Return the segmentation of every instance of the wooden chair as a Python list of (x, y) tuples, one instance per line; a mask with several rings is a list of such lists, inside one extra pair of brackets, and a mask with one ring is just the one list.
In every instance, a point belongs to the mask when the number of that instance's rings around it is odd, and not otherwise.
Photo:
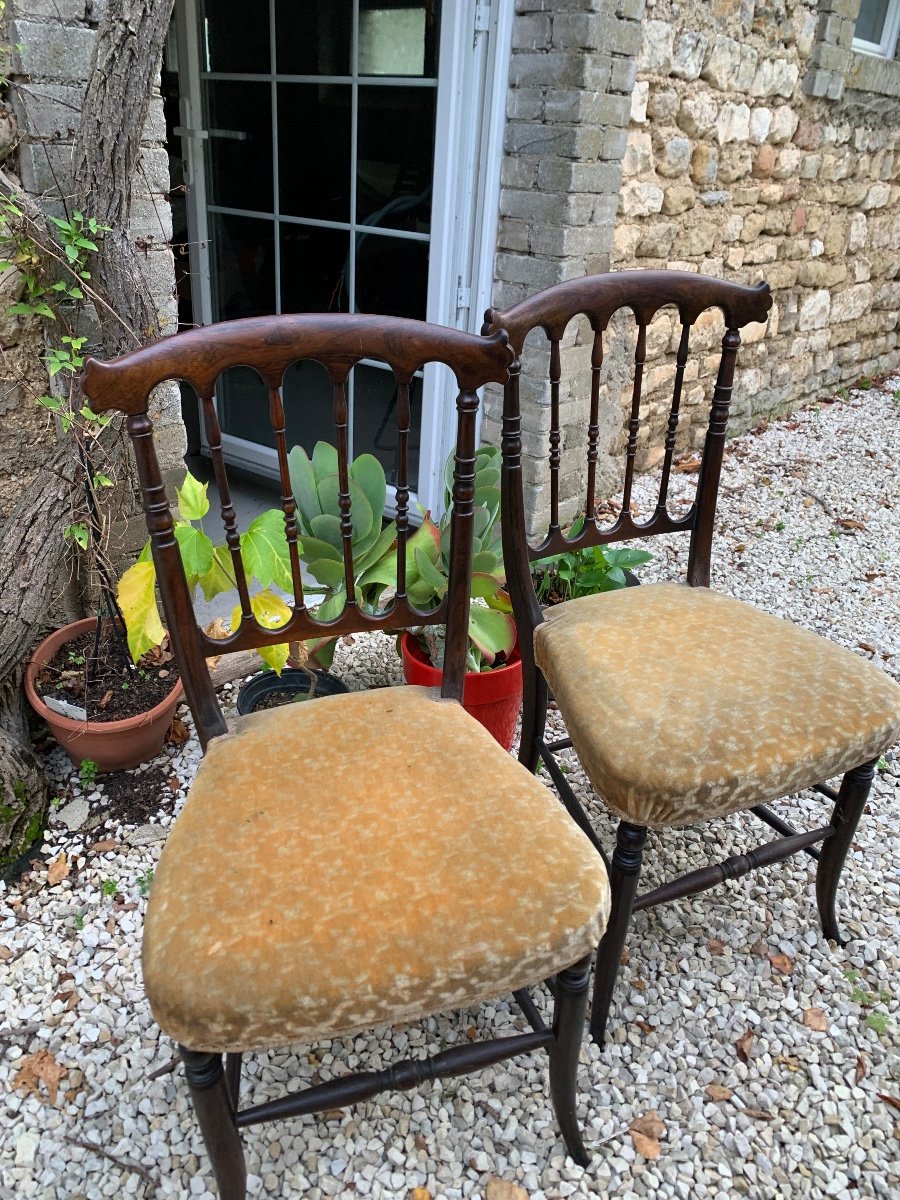
[[(239, 1130), (260, 1122), (341, 1107), (382, 1091), (458, 1074), (541, 1048), (549, 1052), (551, 1094), (567, 1149), (580, 1164), (587, 1161), (575, 1116), (576, 1072), (587, 1000), (590, 956), (608, 914), (607, 874), (592, 848), (543, 786), (461, 708), (472, 552), (476, 389), (489, 381), (505, 382), (512, 356), (504, 333), (488, 339), (409, 320), (357, 315), (288, 315), (218, 324), (167, 339), (108, 363), (88, 360), (82, 384), (94, 410), (126, 413), (168, 627), (205, 756), (160, 860), (147, 913), (143, 953), (144, 982), (157, 1023), (178, 1043), (193, 1101), (222, 1198), (237, 1200), (245, 1196), (245, 1169)], [(447, 624), (447, 651), (441, 693), (414, 686), (363, 691), (252, 714), (227, 732), (205, 658), (238, 649), (362, 630), (394, 631), (428, 622)], [(173, 378), (186, 381), (200, 396), (241, 607), (240, 627), (225, 642), (211, 639), (196, 624), (155, 451), (147, 398), (158, 383)], [(268, 387), (294, 590), (291, 621), (276, 632), (262, 628), (252, 616), (214, 399), (217, 376), (237, 363), (254, 368)], [(270, 1102), (238, 1108), (242, 1053), (330, 1038), (472, 1004), (513, 991), (532, 1031), (444, 1050), (432, 1058), (402, 1061), (382, 1071), (345, 1076)], [(343, 553), (348, 601), (340, 617), (324, 626), (307, 609), (300, 572), (295, 499), (291, 493), (280, 384), (289, 364), (311, 358), (326, 367), (333, 383)], [(396, 596), (382, 613), (365, 613), (355, 599), (351, 559), (352, 505), (348, 475), (348, 375), (362, 358), (380, 358), (395, 371), (399, 452)], [(409, 385), (415, 371), (431, 360), (447, 364), (459, 382), (450, 590), (438, 608), (424, 613), (412, 608), (407, 593)], [(549, 1029), (525, 988), (555, 976), (556, 1005)]]
[[(502, 529), (509, 587), (517, 621), (526, 683), (520, 761), (533, 771), (542, 759), (570, 814), (603, 855), (599, 839), (557, 762), (554, 752), (573, 745), (596, 794), (620, 818), (610, 868), (613, 909), (596, 965), (590, 1033), (603, 1045), (609, 1005), (632, 913), (701, 891), (803, 850), (817, 860), (817, 905), (825, 936), (840, 941), (834, 901), (843, 865), (867, 797), (878, 755), (900, 735), (900, 689), (873, 665), (818, 636), (710, 589), (710, 560), (726, 425), (741, 328), (765, 320), (771, 303), (768, 285), (747, 287), (683, 272), (651, 271), (615, 273), (563, 282), (503, 312), (487, 310), (483, 333), (506, 330), (517, 357), (504, 393)], [(574, 599), (542, 613), (532, 584), (531, 563), (564, 550), (679, 531), (691, 534), (686, 583), (651, 584)], [(637, 888), (647, 830), (689, 825), (748, 809), (782, 837), (638, 895)], [(604, 339), (614, 312), (630, 309), (637, 326), (621, 511), (611, 525), (599, 527), (595, 494)], [(665, 305), (677, 307), (680, 331), (658, 499), (650, 517), (638, 521), (631, 507), (648, 328), (654, 315)], [(710, 307), (723, 310), (725, 328), (695, 496), (687, 511), (671, 512), (667, 498), (692, 327)], [(561, 531), (559, 502), (561, 342), (577, 315), (586, 315), (592, 331), (583, 533), (570, 540)], [(529, 545), (523, 499), (523, 460), (519, 395), (520, 357), (530, 332), (550, 342), (549, 529), (537, 545)], [(829, 823), (800, 833), (767, 805), (770, 800), (810, 787), (835, 802)], [(570, 736), (549, 744), (544, 738), (549, 684)], [(843, 773), (839, 793), (822, 781)]]

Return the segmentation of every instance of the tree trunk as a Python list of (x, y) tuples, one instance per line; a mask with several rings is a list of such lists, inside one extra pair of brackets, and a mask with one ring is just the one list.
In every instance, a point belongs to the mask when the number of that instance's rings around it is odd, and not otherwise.
[[(108, 358), (138, 345), (157, 329), (157, 313), (129, 228), (133, 179), (140, 157), (142, 136), (159, 67), (174, 0), (119, 0), (104, 7), (83, 104), (81, 122), (74, 149), (74, 205), (109, 228), (94, 264), (91, 285), (104, 302), (95, 304), (102, 334), (100, 352)], [(45, 812), (46, 788), (29, 743), (21, 686), (22, 664), (36, 642), (54, 594), (65, 553), (63, 531), (71, 519), (74, 481), (78, 479), (72, 438), (48, 443), (46, 463), (0, 530), (0, 732), (0, 813), (14, 809), (8, 821), (0, 820), (0, 859), (25, 847), (11, 844)]]

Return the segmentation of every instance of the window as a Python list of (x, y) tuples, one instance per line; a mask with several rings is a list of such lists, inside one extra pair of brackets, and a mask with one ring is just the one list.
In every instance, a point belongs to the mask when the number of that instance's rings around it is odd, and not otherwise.
[(855, 50), (890, 58), (894, 57), (900, 26), (900, 0), (862, 0), (856, 24), (853, 45)]

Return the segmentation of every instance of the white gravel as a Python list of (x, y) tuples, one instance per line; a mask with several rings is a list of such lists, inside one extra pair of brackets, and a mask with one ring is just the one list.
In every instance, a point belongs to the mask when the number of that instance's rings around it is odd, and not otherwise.
[[(900, 1112), (881, 1097), (900, 1097), (900, 879), (898, 762), (886, 761), (847, 868), (840, 912), (854, 939), (845, 949), (830, 948), (817, 931), (810, 861), (804, 856), (715, 891), (637, 916), (614, 1004), (607, 1052), (584, 1046), (580, 1103), (593, 1164), (582, 1172), (564, 1155), (549, 1102), (544, 1057), (524, 1058), (484, 1073), (367, 1103), (328, 1119), (298, 1119), (247, 1132), (250, 1196), (317, 1198), (327, 1196), (407, 1197), (418, 1186), (434, 1197), (483, 1197), (492, 1178), (514, 1182), (531, 1198), (581, 1196), (703, 1198), (886, 1197), (900, 1195)], [(102, 787), (91, 785), (82, 800), (60, 753), (51, 756), (51, 769), (73, 797), (53, 818), (43, 850), (70, 857), (71, 876), (50, 887), (45, 866), (10, 888), (0, 884), (0, 1083), (5, 1093), (0, 1125), (0, 1196), (12, 1198), (199, 1197), (216, 1194), (180, 1073), (150, 1078), (175, 1052), (151, 1019), (140, 981), (139, 954), (143, 892), (200, 753), (194, 738), (162, 760), (173, 783), (170, 803), (140, 830), (107, 827)], [(722, 494), (713, 585), (826, 634), (900, 675), (900, 406), (900, 378), (730, 442)], [(334, 1044), (257, 1056), (246, 1066), (247, 1089), (256, 1099), (352, 1068), (377, 1069), (393, 1053), (418, 1052), (523, 1023), (514, 1008), (501, 1001), (474, 1011)], [(756, 824), (737, 816), (704, 829), (651, 838), (647, 883), (738, 849)], [(368, 635), (340, 649), (336, 668), (357, 686), (400, 681), (391, 641)], [(21, 1061), (46, 1049), (63, 1069), (55, 1104), (15, 1087)], [(666, 1125), (656, 1160), (638, 1154), (626, 1129), (633, 1119), (653, 1109)], [(674, 578), (684, 565), (686, 541), (661, 538), (644, 578)], [(788, 805), (797, 820), (822, 807), (807, 794)], [(821, 1009), (826, 1027), (820, 1033), (803, 1022), (807, 1009)], [(732, 1089), (731, 1098), (713, 1102), (704, 1090), (713, 1083)], [(92, 830), (74, 829), (82, 802), (92, 811)], [(596, 805), (598, 827), (610, 842), (614, 823)], [(752, 1031), (748, 1062), (742, 1061), (735, 1043)], [(649, 480), (637, 489), (649, 512)], [(89, 849), (98, 840), (118, 843), (104, 852)], [(676, 484), (685, 494), (695, 478), (679, 476)]]

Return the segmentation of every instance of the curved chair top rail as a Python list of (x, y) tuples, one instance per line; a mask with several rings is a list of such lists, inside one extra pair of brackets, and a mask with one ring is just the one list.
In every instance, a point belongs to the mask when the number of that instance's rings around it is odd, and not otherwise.
[(769, 285), (764, 282), (752, 287), (688, 272), (660, 270), (615, 272), (569, 280), (541, 291), (503, 312), (492, 308), (486, 311), (482, 331), (486, 336), (505, 329), (516, 354), (521, 354), (525, 339), (534, 328), (542, 327), (550, 340), (560, 340), (569, 322), (577, 315), (585, 314), (595, 332), (605, 330), (613, 314), (621, 308), (631, 309), (638, 324), (648, 325), (659, 308), (676, 305), (683, 324), (691, 326), (705, 310), (716, 307), (723, 311), (727, 328), (740, 328), (751, 322), (765, 322), (772, 303)]
[(408, 382), (426, 362), (441, 362), (451, 367), (462, 390), (474, 390), (488, 382), (505, 383), (513, 356), (502, 332), (489, 339), (476, 339), (464, 332), (406, 318), (376, 317), (363, 314), (299, 314), (234, 320), (174, 335), (105, 363), (88, 357), (80, 380), (95, 412), (113, 409), (132, 415), (146, 412), (149, 395), (159, 383), (177, 378), (190, 384), (201, 398), (212, 394), (218, 377), (227, 367), (246, 366), (256, 370), (269, 388), (278, 388), (289, 365), (301, 359), (318, 361), (328, 371), (334, 383), (345, 383), (354, 364), (365, 358), (376, 358), (391, 365), (398, 383)]

